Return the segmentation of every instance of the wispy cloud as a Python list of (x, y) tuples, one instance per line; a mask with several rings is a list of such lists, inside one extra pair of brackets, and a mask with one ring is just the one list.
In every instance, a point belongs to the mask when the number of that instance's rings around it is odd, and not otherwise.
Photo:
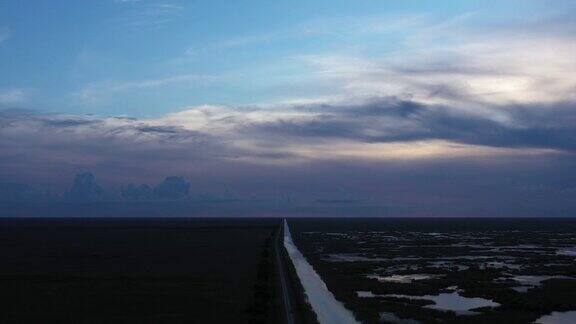
[(21, 103), (25, 101), (29, 98), (29, 91), (25, 89), (19, 88), (11, 88), (7, 89), (0, 89), (0, 104), (14, 104)]
[(170, 65), (176, 65), (185, 64), (197, 61), (198, 55), (198, 49), (195, 47), (188, 47), (182, 54), (176, 57), (170, 59), (165, 62), (165, 64)]
[(277, 41), (286, 40), (297, 40), (327, 37), (335, 38), (337, 41), (339, 38), (362, 37), (368, 35), (386, 34), (401, 31), (407, 28), (414, 28), (430, 24), (429, 18), (425, 15), (407, 15), (402, 17), (380, 16), (368, 16), (341, 18), (319, 18), (305, 21), (283, 29), (262, 33), (241, 35), (218, 42), (215, 46), (225, 48), (265, 44)]
[(519, 39), (511, 35), (502, 34), (492, 37), (471, 36), (467, 39), (456, 43), (431, 44), (424, 47), (414, 47), (407, 51), (390, 53), (383, 57), (332, 53), (301, 56), (297, 57), (314, 69), (316, 82), (334, 84), (343, 96), (398, 96), (436, 104), (458, 104), (468, 106), (472, 109), (479, 109), (478, 105), (486, 107), (503, 104), (549, 102), (573, 99), (576, 80), (570, 76), (576, 74), (576, 58), (573, 54), (573, 41), (572, 37), (533, 35)]
[[(305, 63), (311, 72), (300, 80), (316, 86), (323, 85), (334, 95), (327, 98), (297, 98), (296, 103), (244, 107), (222, 106), (202, 106), (166, 116), (150, 122), (154, 124), (175, 126), (209, 133), (233, 144), (235, 148), (248, 152), (244, 158), (251, 162), (263, 162), (262, 156), (283, 156), (282, 163), (307, 161), (324, 158), (345, 159), (337, 152), (347, 152), (356, 158), (391, 160), (398, 159), (430, 159), (445, 157), (534, 154), (539, 155), (574, 154), (576, 148), (569, 139), (576, 137), (573, 122), (576, 118), (576, 82), (572, 76), (576, 74), (576, 58), (573, 54), (573, 36), (568, 33), (545, 33), (537, 29), (525, 30), (522, 38), (516, 38), (517, 25), (484, 26), (482, 30), (493, 29), (491, 34), (484, 34), (466, 25), (474, 12), (440, 22), (421, 17), (399, 20), (389, 24), (368, 26), (353, 33), (378, 33), (403, 26), (417, 28), (401, 43), (409, 50), (387, 51), (386, 55), (350, 54), (346, 50), (297, 56), (296, 60)], [(248, 41), (263, 41), (265, 35)]]
[[(343, 159), (337, 152), (346, 152), (360, 160), (365, 152), (366, 159), (432, 159), (437, 157), (538, 154), (542, 155), (573, 154), (576, 148), (568, 139), (576, 137), (576, 129), (571, 125), (575, 119), (576, 59), (571, 35), (525, 31), (525, 37), (517, 38), (514, 31), (518, 26), (490, 26), (499, 33), (483, 34), (464, 26), (474, 14), (470, 13), (440, 22), (417, 16), (387, 22), (375, 21), (348, 33), (380, 33), (409, 26), (416, 29), (402, 43), (408, 50), (353, 54), (344, 50), (296, 56), (296, 61), (306, 65), (310, 74), (302, 76), (301, 81), (324, 86), (334, 95), (328, 98), (298, 98), (291, 104), (256, 105), (248, 107), (222, 106), (200, 106), (145, 122), (155, 127), (175, 127), (209, 134), (222, 140), (235, 149), (244, 152), (244, 161), (279, 163), (275, 156), (283, 156), (282, 163), (308, 161), (326, 158)], [(85, 100), (107, 95), (185, 84), (202, 84), (214, 81), (215, 77), (185, 74), (156, 79), (121, 82), (105, 82), (89, 85), (77, 94)], [(246, 41), (265, 41), (271, 34), (246, 39)], [(322, 28), (302, 28), (306, 30), (326, 30)], [(241, 46), (242, 41), (228, 45)]]
[(0, 44), (1, 44), (7, 40), (11, 37), (11, 32), (9, 28), (7, 27), (0, 27)]
[(169, 86), (180, 85), (187, 85), (191, 86), (196, 85), (205, 85), (213, 82), (219, 79), (215, 76), (194, 74), (184, 74), (155, 79), (138, 80), (128, 81), (108, 81), (91, 84), (84, 87), (73, 95), (84, 100), (96, 100), (100, 98), (116, 94), (149, 89), (155, 89)]
[(151, 29), (158, 29), (172, 22), (181, 16), (181, 12), (185, 9), (182, 5), (173, 3), (147, 3), (142, 1), (138, 1), (138, 6), (133, 7), (131, 12), (127, 18), (127, 25), (136, 29), (144, 28)]

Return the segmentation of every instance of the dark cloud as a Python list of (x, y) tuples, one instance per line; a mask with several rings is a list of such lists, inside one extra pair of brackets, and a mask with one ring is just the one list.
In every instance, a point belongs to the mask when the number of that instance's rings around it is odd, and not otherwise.
[(303, 137), (324, 137), (347, 138), (358, 138), (363, 137), (359, 131), (357, 123), (337, 119), (337, 118), (329, 116), (321, 117), (311, 121), (287, 120), (283, 120), (276, 122), (261, 124), (256, 127), (259, 130), (276, 134), (281, 136), (285, 135)]
[(43, 119), (42, 121), (45, 125), (55, 127), (72, 127), (90, 125), (97, 124), (101, 122), (100, 120), (78, 119), (59, 119), (53, 120), (47, 119)]
[(322, 110), (322, 115), (303, 120), (298, 118), (288, 119), (254, 125), (255, 131), (262, 131), (281, 136), (336, 138), (369, 142), (386, 142), (428, 140), (435, 139), (452, 141), (458, 143), (499, 147), (520, 148), (525, 147), (574, 151), (576, 146), (576, 103), (572, 102), (562, 102), (551, 104), (518, 105), (494, 107), (484, 113), (471, 113), (454, 107), (424, 104), (387, 98), (387, 99), (370, 101), (361, 105), (309, 107), (302, 109), (316, 111)]
[(140, 132), (145, 133), (152, 133), (171, 134), (177, 134), (182, 132), (182, 130), (175, 127), (165, 126), (140, 126), (135, 128)]

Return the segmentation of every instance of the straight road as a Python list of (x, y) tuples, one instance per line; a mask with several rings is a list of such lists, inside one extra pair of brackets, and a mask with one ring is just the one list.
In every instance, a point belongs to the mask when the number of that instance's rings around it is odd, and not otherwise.
[(294, 311), (292, 303), (293, 297), (290, 290), (288, 286), (287, 269), (284, 263), (284, 259), (282, 255), (282, 252), (284, 248), (283, 242), (284, 238), (284, 232), (283, 228), (284, 220), (280, 224), (276, 236), (274, 244), (275, 253), (276, 257), (276, 262), (278, 269), (278, 273), (282, 292), (282, 296), (284, 308), (284, 312), (286, 316), (286, 324), (294, 324)]

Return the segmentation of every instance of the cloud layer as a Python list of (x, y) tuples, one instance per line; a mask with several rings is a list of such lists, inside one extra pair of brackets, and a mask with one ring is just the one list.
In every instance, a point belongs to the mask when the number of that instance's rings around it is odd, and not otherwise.
[(555, 216), (570, 211), (575, 192), (569, 184), (576, 176), (573, 138), (576, 132), (574, 102), (565, 102), (491, 107), (491, 111), (501, 117), (473, 114), (455, 107), (384, 97), (354, 103), (253, 107), (202, 106), (167, 115), (156, 119), (141, 120), (122, 117), (104, 117), (44, 114), (26, 111), (3, 111), (0, 117), (1, 178), (16, 182), (39, 183), (62, 191), (68, 186), (74, 173), (90, 169), (112, 188), (131, 183), (153, 183), (169, 174), (187, 175), (191, 182), (193, 195), (214, 194), (221, 197), (226, 190), (236, 191), (241, 199), (277, 201), (285, 199), (311, 203), (324, 201), (366, 203), (412, 215), (420, 215), (427, 210), (434, 215), (459, 212), (479, 215), (494, 212), (486, 203), (504, 208), (509, 201), (523, 202), (528, 196), (539, 197), (526, 206), (518, 205), (510, 213), (552, 210)]

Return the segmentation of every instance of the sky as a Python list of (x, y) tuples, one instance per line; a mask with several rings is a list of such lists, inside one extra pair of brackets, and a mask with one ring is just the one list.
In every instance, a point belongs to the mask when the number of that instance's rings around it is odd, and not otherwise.
[(382, 207), (387, 215), (572, 216), (576, 209), (576, 14), (576, 0), (509, 0), (439, 0), (197, 1), (162, 0), (32, 1), (0, 0), (0, 183), (21, 183), (60, 193), (68, 189), (76, 173), (91, 171), (105, 187), (116, 189), (128, 183), (158, 183), (167, 175), (185, 176), (191, 183), (191, 195), (232, 195), (248, 200), (350, 203)]

